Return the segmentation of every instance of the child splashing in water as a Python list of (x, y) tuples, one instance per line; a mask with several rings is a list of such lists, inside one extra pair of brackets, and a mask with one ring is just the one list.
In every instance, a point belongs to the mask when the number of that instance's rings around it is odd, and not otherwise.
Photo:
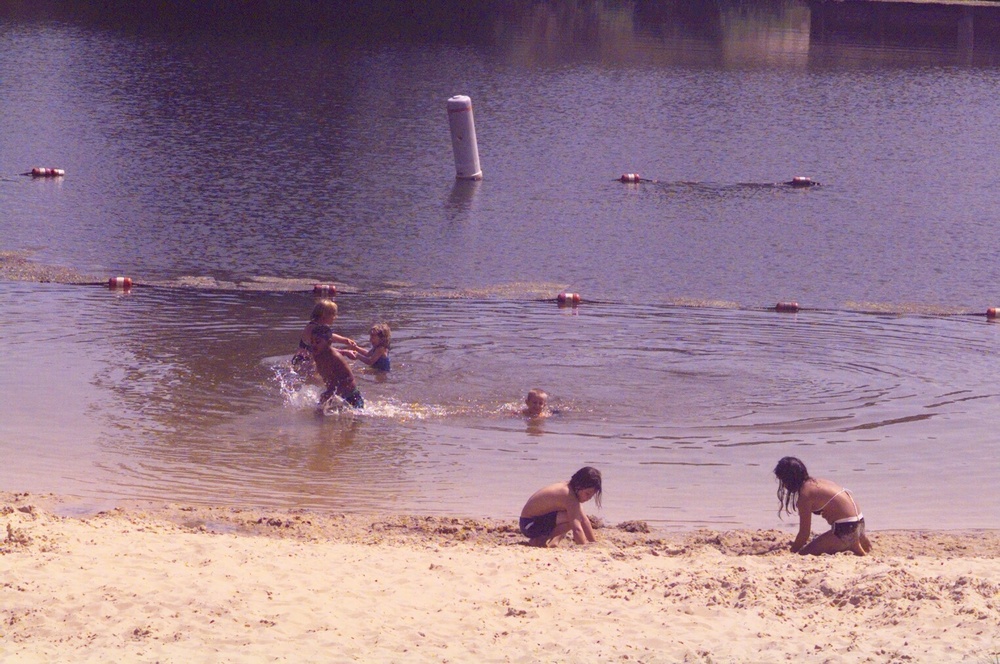
[(371, 350), (366, 350), (356, 347), (351, 351), (343, 351), (344, 355), (360, 361), (378, 371), (389, 372), (391, 365), (388, 353), (391, 343), (391, 331), (388, 323), (377, 323), (371, 327), (370, 334)]
[[(310, 320), (301, 332), (297, 351), (291, 360), (293, 369), (300, 374), (308, 376), (314, 372), (315, 366), (313, 362), (312, 345), (312, 333), (319, 326), (325, 326), (329, 328), (335, 320), (338, 314), (338, 307), (332, 300), (322, 299), (317, 301), (312, 311)], [(335, 334), (330, 331), (330, 342), (345, 345), (357, 350), (357, 344), (351, 339)]]
[(327, 387), (319, 398), (318, 413), (322, 415), (328, 402), (336, 396), (354, 408), (359, 409), (364, 408), (364, 401), (355, 381), (354, 375), (349, 365), (340, 352), (332, 348), (330, 342), (334, 335), (328, 326), (318, 324), (312, 332), (312, 355), (317, 371)]

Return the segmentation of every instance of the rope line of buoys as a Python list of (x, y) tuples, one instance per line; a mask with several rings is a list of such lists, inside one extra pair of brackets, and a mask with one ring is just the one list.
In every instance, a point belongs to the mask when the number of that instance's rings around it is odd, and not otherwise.
[[(119, 290), (127, 292), (136, 284), (131, 277), (124, 276), (111, 277), (105, 282), (68, 282), (74, 285), (88, 286), (105, 285), (110, 290)], [(560, 307), (575, 307), (582, 303), (582, 296), (578, 293), (563, 291), (556, 296), (555, 300)], [(782, 313), (799, 313), (803, 310), (798, 301), (778, 301), (774, 306), (764, 308), (765, 311), (772, 311)], [(943, 316), (984, 316), (991, 321), (1000, 319), (1000, 307), (989, 307), (982, 313), (966, 312), (942, 313)], [(332, 284), (316, 284), (312, 292), (317, 295), (336, 295), (336, 286)], [(848, 311), (852, 313), (866, 313), (853, 310), (831, 309), (808, 309), (812, 311)], [(143, 284), (147, 286), (166, 288), (171, 288), (167, 285)], [(746, 307), (736, 307), (740, 309), (749, 309)], [(886, 312), (867, 312), (881, 314)], [(594, 299), (588, 302), (595, 303)], [(602, 302), (607, 305), (611, 302)]]
[[(790, 180), (779, 184), (796, 188), (804, 188), (820, 186), (821, 183), (806, 176), (795, 176)], [(643, 177), (638, 173), (623, 173), (618, 179), (620, 182), (629, 184), (646, 183), (658, 183), (658, 180)], [(774, 186), (780, 183), (769, 183), (765, 186)]]
[(29, 175), (38, 178), (46, 178), (61, 177), (65, 176), (65, 170), (59, 168), (39, 167), (34, 167), (29, 171), (21, 175)]

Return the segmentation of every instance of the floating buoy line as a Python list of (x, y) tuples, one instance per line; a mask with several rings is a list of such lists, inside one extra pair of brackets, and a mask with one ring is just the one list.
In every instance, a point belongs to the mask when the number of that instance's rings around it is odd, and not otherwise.
[(35, 167), (30, 170), (20, 175), (31, 176), (34, 178), (53, 178), (65, 176), (65, 170), (60, 168), (40, 167)]
[[(807, 188), (816, 186), (820, 186), (820, 183), (807, 176), (795, 176), (790, 180), (779, 183), (768, 183), (768, 186), (783, 185), (795, 188)], [(627, 184), (652, 183), (659, 183), (658, 180), (643, 177), (638, 173), (631, 172), (629, 173), (623, 173), (617, 180)]]
[[(876, 315), (903, 315), (903, 312), (878, 311), (867, 311), (855, 309), (831, 309), (805, 308), (796, 301), (790, 300), (782, 300), (771, 306), (763, 307), (734, 306), (729, 308), (746, 311), (770, 311), (780, 313), (825, 312), (837, 312)], [(65, 285), (96, 286), (104, 286), (110, 291), (130, 292), (133, 287), (144, 287), (164, 289), (191, 290), (192, 286), (153, 284), (142, 284), (127, 276), (114, 276), (103, 282), (70, 282)], [(985, 317), (989, 322), (1000, 321), (1000, 307), (990, 307), (981, 312), (962, 312), (933, 314), (940, 317), (963, 316), (976, 316)], [(553, 299), (561, 307), (577, 307), (585, 301), (580, 293), (568, 291), (561, 291)], [(297, 293), (310, 292), (317, 297), (333, 297), (337, 295), (337, 288), (333, 283), (314, 284), (312, 291), (295, 290), (279, 291), (285, 293)], [(695, 308), (705, 308), (689, 304), (677, 304), (665, 303), (669, 306)], [(588, 304), (616, 304), (608, 301), (587, 300)], [(553, 302), (551, 298), (536, 301)]]

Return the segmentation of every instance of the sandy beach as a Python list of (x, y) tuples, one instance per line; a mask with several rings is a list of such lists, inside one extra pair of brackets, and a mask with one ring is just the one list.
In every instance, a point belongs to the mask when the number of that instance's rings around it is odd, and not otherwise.
[(594, 662), (889, 662), (998, 661), (1000, 646), (1000, 535), (995, 532), (873, 532), (874, 556), (798, 557), (783, 550), (791, 536), (775, 530), (657, 534), (640, 522), (600, 525), (597, 544), (545, 550), (525, 547), (513, 521), (361, 514), (325, 514), (166, 505), (121, 507), (85, 516), (65, 516), (73, 507), (56, 495), (0, 494), (0, 572), (0, 661), (247, 662), (263, 661)]

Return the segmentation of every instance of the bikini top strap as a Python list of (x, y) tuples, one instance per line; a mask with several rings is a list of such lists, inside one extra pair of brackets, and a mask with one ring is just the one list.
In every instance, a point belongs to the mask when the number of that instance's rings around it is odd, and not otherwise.
[(853, 498), (852, 492), (846, 489), (842, 490), (847, 493), (847, 495), (851, 498), (852, 504), (854, 508), (855, 514), (857, 516), (861, 516), (859, 509), (857, 507), (856, 503)]
[[(823, 512), (830, 503), (837, 497), (842, 493), (847, 492), (849, 496), (850, 494), (846, 489), (842, 489), (833, 495), (820, 509), (813, 512), (819, 513)], [(857, 511), (856, 505), (854, 510)], [(853, 503), (853, 497), (852, 500)]]

